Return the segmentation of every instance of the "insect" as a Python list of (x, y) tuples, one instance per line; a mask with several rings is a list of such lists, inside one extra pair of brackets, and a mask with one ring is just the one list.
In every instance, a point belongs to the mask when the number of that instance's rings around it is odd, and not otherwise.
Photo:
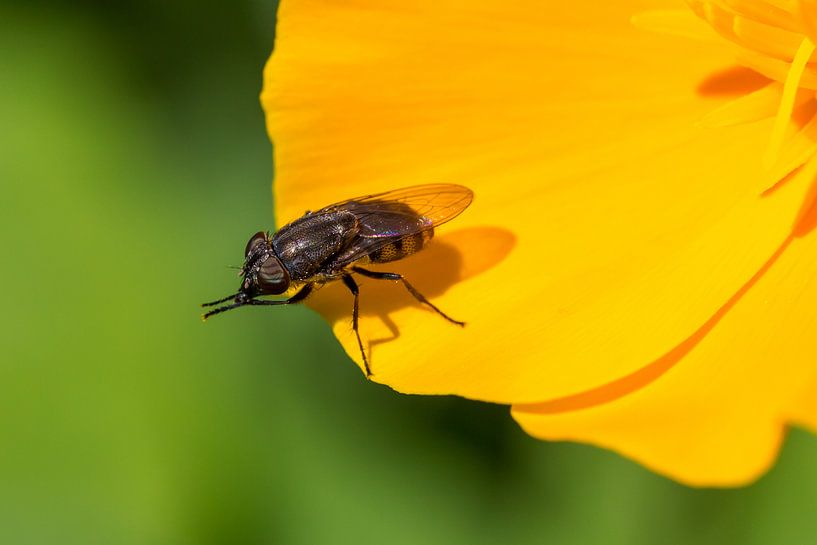
[[(332, 281), (342, 281), (354, 297), (352, 316), (353, 327), (362, 356), (367, 378), (372, 374), (359, 332), (359, 289), (353, 275), (382, 280), (400, 281), (413, 297), (453, 324), (464, 326), (464, 322), (455, 320), (440, 310), (398, 273), (373, 271), (363, 267), (369, 264), (387, 263), (401, 259), (422, 250), (433, 237), (435, 228), (458, 216), (473, 201), (473, 192), (464, 186), (449, 184), (430, 184), (410, 187), (351, 199), (327, 206), (315, 212), (306, 212), (303, 216), (272, 233), (261, 231), (250, 237), (245, 249), (245, 260), (238, 275), (243, 277), (238, 293), (201, 305), (207, 307), (232, 302), (203, 314), (203, 319), (239, 307), (251, 305), (285, 305), (303, 302), (317, 287)], [(282, 294), (294, 287), (299, 289), (289, 298), (281, 300), (258, 299), (262, 296)]]

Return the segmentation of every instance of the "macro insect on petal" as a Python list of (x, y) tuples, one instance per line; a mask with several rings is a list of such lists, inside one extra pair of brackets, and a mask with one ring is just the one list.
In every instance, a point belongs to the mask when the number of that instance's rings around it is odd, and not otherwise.
[[(448, 316), (427, 299), (399, 273), (366, 270), (365, 265), (396, 261), (422, 250), (433, 237), (435, 228), (453, 219), (469, 206), (473, 199), (473, 192), (464, 186), (449, 184), (431, 184), (410, 187), (351, 199), (327, 206), (315, 212), (309, 212), (272, 234), (261, 231), (250, 237), (245, 249), (245, 260), (241, 270), (242, 282), (237, 293), (202, 305), (206, 307), (229, 303), (203, 314), (203, 318), (243, 306), (261, 306), (294, 304), (305, 300), (318, 285), (340, 280), (354, 296), (352, 316), (353, 325), (368, 377), (371, 373), (359, 331), (359, 288), (353, 274), (373, 279), (399, 281), (416, 300), (426, 305), (450, 322), (462, 326), (466, 324)], [(290, 298), (281, 300), (258, 299), (262, 296), (283, 294), (292, 288), (298, 289)]]

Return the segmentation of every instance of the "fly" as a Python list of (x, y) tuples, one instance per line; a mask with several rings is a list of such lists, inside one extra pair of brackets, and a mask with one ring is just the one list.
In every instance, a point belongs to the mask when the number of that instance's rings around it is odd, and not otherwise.
[[(368, 361), (359, 332), (359, 289), (353, 275), (382, 280), (400, 281), (413, 297), (453, 324), (464, 326), (464, 322), (455, 320), (440, 310), (398, 273), (371, 271), (365, 265), (396, 261), (422, 250), (433, 237), (435, 228), (458, 216), (473, 201), (473, 192), (464, 186), (449, 184), (429, 184), (410, 187), (346, 200), (306, 214), (271, 234), (262, 230), (251, 237), (245, 248), (245, 260), (240, 272), (242, 281), (237, 293), (202, 305), (208, 307), (230, 302), (203, 315), (203, 319), (225, 311), (248, 305), (284, 305), (302, 302), (320, 285), (340, 279), (354, 296), (352, 315), (353, 326), (368, 378), (371, 374)], [(294, 287), (299, 289), (289, 298), (282, 300), (258, 299), (267, 295), (280, 295)]]

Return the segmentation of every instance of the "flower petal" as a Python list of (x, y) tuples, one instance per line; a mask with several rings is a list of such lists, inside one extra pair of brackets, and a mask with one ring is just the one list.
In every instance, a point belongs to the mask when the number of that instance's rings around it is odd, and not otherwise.
[[(812, 229), (817, 221), (817, 209), (812, 208), (764, 267), (709, 325), (662, 359), (653, 363), (654, 372), (630, 393), (601, 404), (577, 397), (535, 405), (513, 407), (513, 415), (527, 432), (539, 438), (582, 441), (613, 449), (677, 480), (696, 485), (741, 485), (759, 476), (773, 461), (783, 435), (783, 424), (789, 416), (803, 424), (815, 426), (814, 386), (817, 382), (814, 331), (817, 326), (817, 233)], [(791, 400), (802, 400), (792, 416)]]
[(817, 43), (817, 0), (799, 0), (798, 5), (799, 9), (797, 11), (800, 16), (798, 22), (801, 23), (804, 30), (811, 40)]
[[(767, 143), (772, 121), (714, 129), (695, 125), (707, 112), (764, 84), (748, 72), (732, 70), (731, 52), (673, 37), (638, 31), (629, 24), (630, 16), (644, 9), (644, 3), (454, 2), (293, 1), (281, 3), (276, 51), (266, 69), (262, 99), (275, 148), (277, 217), (285, 221), (333, 201), (414, 184), (447, 181), (470, 186), (477, 196), (473, 206), (439, 233), (437, 246), (385, 269), (402, 272), (443, 311), (469, 323), (465, 329), (453, 327), (418, 305), (397, 285), (370, 280), (361, 287), (361, 331), (369, 346), (374, 379), (408, 393), (449, 393), (498, 402), (534, 402), (588, 390), (630, 374), (678, 344), (709, 319), (759, 269), (786, 237), (807, 185), (796, 176), (768, 196), (758, 196), (768, 184), (759, 162)], [(311, 303), (327, 317), (350, 356), (360, 364), (361, 358), (350, 325), (351, 297), (335, 284), (315, 295)]]
[(685, 7), (680, 9), (660, 10), (647, 11), (634, 14), (631, 19), (631, 23), (638, 28), (664, 34), (669, 34), (695, 40), (716, 41), (720, 39), (711, 26), (706, 24), (690, 10)]
[(814, 379), (804, 394), (795, 400), (794, 406), (790, 413), (790, 419), (792, 423), (809, 428), (813, 432), (817, 433), (817, 379)]
[[(700, 125), (709, 128), (725, 127), (743, 124), (775, 116), (779, 108), (782, 92), (782, 86), (774, 81), (758, 90), (731, 101), (716, 109), (709, 112), (699, 121)], [(799, 106), (810, 98), (805, 92), (797, 96), (800, 100)]]

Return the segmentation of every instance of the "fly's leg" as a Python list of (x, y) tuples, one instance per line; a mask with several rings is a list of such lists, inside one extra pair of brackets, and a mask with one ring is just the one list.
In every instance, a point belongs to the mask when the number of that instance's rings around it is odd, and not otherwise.
[(306, 284), (304, 287), (287, 300), (259, 300), (253, 299), (248, 301), (248, 304), (261, 306), (266, 305), (285, 305), (298, 303), (306, 299), (310, 295), (313, 290), (313, 284)]
[[(202, 315), (202, 319), (205, 320), (212, 316), (241, 306), (254, 305), (258, 306), (263, 305), (285, 305), (298, 303), (306, 299), (313, 289), (313, 284), (307, 284), (290, 298), (285, 300), (259, 300), (251, 299), (225, 306), (217, 308)], [(225, 301), (230, 298), (215, 301), (201, 306), (211, 306)]]
[(401, 281), (405, 287), (414, 298), (421, 303), (426, 305), (432, 309), (449, 322), (461, 326), (465, 326), (465, 322), (459, 321), (452, 318), (443, 312), (418, 291), (400, 274), (396, 273), (380, 272), (372, 271), (355, 266), (351, 270), (357, 273), (369, 278), (384, 280)]
[(353, 315), (353, 329), (355, 333), (363, 361), (367, 378), (371, 377), (371, 374), (367, 358), (359, 332), (359, 289), (357, 284), (350, 275), (345, 275), (342, 279), (344, 283), (354, 296)]

